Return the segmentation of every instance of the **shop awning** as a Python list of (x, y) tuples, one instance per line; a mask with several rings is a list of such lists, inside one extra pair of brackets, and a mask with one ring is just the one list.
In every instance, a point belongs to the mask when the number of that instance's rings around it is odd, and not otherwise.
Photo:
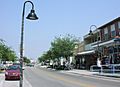
[(76, 54), (78, 55), (82, 55), (95, 53), (95, 50), (89, 50), (91, 51), (86, 51), (78, 53)]

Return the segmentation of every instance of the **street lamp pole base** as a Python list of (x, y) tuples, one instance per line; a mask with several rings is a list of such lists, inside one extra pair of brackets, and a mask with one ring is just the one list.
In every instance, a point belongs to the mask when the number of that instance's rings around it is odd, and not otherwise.
[(23, 82), (22, 78), (20, 78), (19, 87), (23, 87)]

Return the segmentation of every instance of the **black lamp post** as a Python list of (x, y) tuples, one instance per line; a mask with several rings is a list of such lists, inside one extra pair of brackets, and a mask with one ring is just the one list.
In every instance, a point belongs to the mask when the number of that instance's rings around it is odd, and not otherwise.
[[(97, 45), (97, 57), (100, 58), (99, 46), (99, 42), (98, 33), (97, 36), (97, 42), (98, 40)], [(93, 28), (91, 27), (95, 27), (95, 29), (98, 29), (96, 25), (91, 25), (90, 28), (89, 35), (93, 35), (93, 33), (91, 29)]]
[(25, 1), (23, 7), (22, 19), (21, 32), (21, 36), (20, 49), (20, 64), (21, 68), (20, 72), (21, 70), (20, 77), (20, 87), (23, 87), (23, 69), (22, 71), (23, 63), (23, 42), (24, 28), (24, 22), (25, 8), (25, 4), (29, 2), (30, 3), (32, 4), (32, 8), (31, 11), (26, 18), (30, 20), (37, 20), (38, 18), (35, 13), (34, 8), (34, 4), (30, 1)]
[[(95, 25), (91, 25), (90, 28), (89, 35), (93, 35), (92, 28), (92, 27), (96, 27), (94, 28), (97, 29), (97, 26)], [(99, 42), (98, 33), (97, 35), (97, 39), (98, 43), (97, 44), (97, 48), (98, 54), (97, 54), (99, 58)]]

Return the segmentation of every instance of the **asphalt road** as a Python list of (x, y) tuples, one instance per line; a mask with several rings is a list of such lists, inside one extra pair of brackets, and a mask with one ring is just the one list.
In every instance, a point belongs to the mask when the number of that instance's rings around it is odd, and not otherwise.
[(96, 77), (95, 75), (95, 77), (80, 75), (73, 75), (61, 73), (58, 71), (49, 70), (45, 69), (37, 68), (26, 68), (24, 71), (24, 75), (27, 80), (31, 85), (31, 87), (120, 87), (120, 79), (105, 78), (101, 77)]

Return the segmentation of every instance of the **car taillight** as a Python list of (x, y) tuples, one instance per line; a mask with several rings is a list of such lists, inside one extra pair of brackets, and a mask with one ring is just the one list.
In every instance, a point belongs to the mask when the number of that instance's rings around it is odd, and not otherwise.
[(20, 76), (20, 73), (16, 73), (17, 76)]
[(20, 76), (20, 73), (17, 75)]

